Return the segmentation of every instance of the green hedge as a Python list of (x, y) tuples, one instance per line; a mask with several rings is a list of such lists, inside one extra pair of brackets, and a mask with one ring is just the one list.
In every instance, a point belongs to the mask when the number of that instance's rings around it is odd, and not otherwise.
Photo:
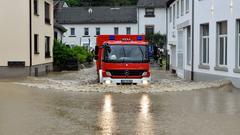
[(67, 60), (72, 60), (74, 59), (79, 61), (79, 63), (91, 62), (93, 57), (94, 57), (92, 53), (87, 50), (86, 48), (78, 46), (76, 46), (72, 48), (69, 47), (59, 41), (55, 40), (54, 43), (53, 51), (54, 65), (60, 67), (64, 67), (65, 63), (66, 65)]

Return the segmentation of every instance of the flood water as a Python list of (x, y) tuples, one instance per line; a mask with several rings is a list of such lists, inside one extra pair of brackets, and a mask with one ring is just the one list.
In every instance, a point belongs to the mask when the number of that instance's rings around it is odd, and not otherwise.
[(13, 84), (13, 83), (4, 82), (0, 84), (0, 135), (240, 135), (240, 90), (236, 89), (231, 86), (225, 86), (220, 88), (200, 90), (176, 92), (147, 93), (122, 94), (118, 93), (80, 92), (62, 91), (51, 89), (42, 89)]

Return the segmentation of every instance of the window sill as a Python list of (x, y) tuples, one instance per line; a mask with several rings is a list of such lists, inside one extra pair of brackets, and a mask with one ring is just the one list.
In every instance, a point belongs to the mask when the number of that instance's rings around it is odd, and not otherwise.
[(85, 36), (81, 36), (84, 37), (91, 37), (88, 35), (83, 35)]
[(71, 36), (68, 37), (77, 37), (73, 35)]
[(45, 56), (45, 59), (49, 59), (53, 57), (50, 56)]
[(199, 69), (204, 69), (209, 70), (210, 68), (210, 66), (209, 65), (205, 65), (201, 64), (197, 67), (199, 67)]
[(214, 67), (215, 70), (220, 71), (228, 72), (228, 68), (227, 67), (223, 67), (218, 66)]
[(35, 55), (39, 55), (41, 53), (37, 52), (34, 52)]
[(143, 17), (150, 18), (154, 18), (156, 16), (154, 15), (146, 15)]
[(232, 71), (235, 73), (240, 73), (240, 68), (236, 68)]
[(40, 15), (38, 13), (34, 13), (35, 16), (39, 17)]

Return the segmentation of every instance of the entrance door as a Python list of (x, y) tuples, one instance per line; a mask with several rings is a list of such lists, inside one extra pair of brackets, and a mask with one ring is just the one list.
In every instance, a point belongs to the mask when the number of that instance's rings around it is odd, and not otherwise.
[(177, 74), (180, 78), (184, 78), (184, 32), (183, 30), (179, 30), (178, 33), (178, 37), (177, 52)]

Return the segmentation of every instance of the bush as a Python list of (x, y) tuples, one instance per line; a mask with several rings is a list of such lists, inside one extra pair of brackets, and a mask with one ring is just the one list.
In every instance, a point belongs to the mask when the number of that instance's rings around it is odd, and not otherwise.
[(90, 62), (89, 60), (93, 58), (93, 54), (86, 49), (86, 48), (78, 46), (71, 48), (60, 42), (56, 40), (55, 39), (54, 44), (53, 51), (54, 65), (62, 69), (63, 68), (65, 67), (67, 61), (70, 60), (77, 60), (79, 63)]

